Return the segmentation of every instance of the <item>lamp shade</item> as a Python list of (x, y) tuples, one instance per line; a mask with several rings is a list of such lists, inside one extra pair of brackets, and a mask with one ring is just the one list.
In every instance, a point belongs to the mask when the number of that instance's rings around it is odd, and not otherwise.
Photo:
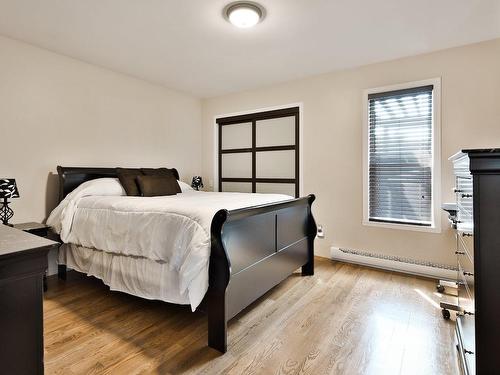
[(199, 190), (199, 188), (203, 188), (204, 187), (203, 183), (202, 178), (201, 176), (194, 176), (192, 180), (191, 188), (192, 186), (195, 190)]
[(7, 178), (1, 178), (0, 181), (0, 198), (17, 198), (19, 197), (19, 193), (17, 187), (15, 179)]

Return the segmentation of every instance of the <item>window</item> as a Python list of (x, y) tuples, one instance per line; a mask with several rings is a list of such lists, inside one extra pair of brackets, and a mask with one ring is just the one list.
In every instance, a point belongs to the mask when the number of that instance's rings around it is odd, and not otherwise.
[(218, 154), (218, 191), (229, 191), (267, 193), (279, 193), (299, 197), (299, 107), (282, 109), (221, 118), (217, 118), (219, 147)]
[(438, 84), (411, 85), (387, 90), (372, 90), (366, 93), (367, 121), (366, 128), (367, 154), (365, 184), (367, 207), (365, 207), (365, 223), (390, 224), (401, 227), (406, 226), (428, 228), (435, 228), (437, 190), (435, 186), (437, 168), (436, 145), (437, 138), (435, 109), (436, 91)]

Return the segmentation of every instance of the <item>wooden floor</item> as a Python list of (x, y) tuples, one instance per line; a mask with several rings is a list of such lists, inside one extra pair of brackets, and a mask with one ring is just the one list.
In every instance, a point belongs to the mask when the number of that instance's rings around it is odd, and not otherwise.
[(45, 295), (45, 374), (333, 374), (456, 374), (458, 370), (453, 342), (453, 324), (442, 319), (433, 281), (316, 258), (316, 276), (304, 277), (294, 274), (229, 323), (229, 350), (224, 356), (207, 347), (207, 319), (201, 312), (191, 313), (189, 308), (136, 298), (122, 293), (111, 292), (97, 280), (69, 272), (67, 281), (49, 280), (49, 290)]

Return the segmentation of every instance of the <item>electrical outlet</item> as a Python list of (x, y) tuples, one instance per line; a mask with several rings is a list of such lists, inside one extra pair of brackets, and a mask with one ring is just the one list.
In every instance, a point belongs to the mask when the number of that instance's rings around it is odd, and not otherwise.
[(320, 238), (324, 238), (325, 236), (324, 232), (323, 227), (322, 225), (317, 225), (317, 237)]

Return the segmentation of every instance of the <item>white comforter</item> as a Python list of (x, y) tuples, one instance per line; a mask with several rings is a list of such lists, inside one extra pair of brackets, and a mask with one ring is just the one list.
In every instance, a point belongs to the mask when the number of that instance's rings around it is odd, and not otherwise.
[(187, 293), (193, 310), (199, 305), (208, 287), (208, 268), (210, 252), (210, 227), (212, 219), (217, 211), (224, 208), (230, 210), (291, 199), (291, 196), (274, 194), (222, 193), (187, 191), (173, 196), (157, 197), (127, 197), (117, 179), (108, 178), (86, 182), (70, 194), (52, 213), (47, 221), (60, 235), (63, 242), (100, 250), (108, 253), (145, 258), (167, 265), (179, 274), (179, 294)]

